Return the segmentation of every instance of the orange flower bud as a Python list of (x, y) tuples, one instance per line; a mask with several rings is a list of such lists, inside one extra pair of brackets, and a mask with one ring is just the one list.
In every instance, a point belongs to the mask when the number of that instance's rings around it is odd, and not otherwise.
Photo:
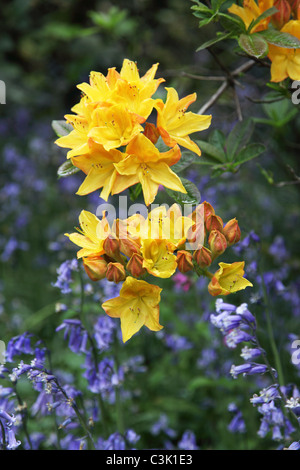
[(124, 266), (120, 263), (114, 263), (110, 262), (107, 266), (106, 276), (107, 280), (113, 282), (118, 283), (126, 279), (126, 275)]
[(206, 201), (205, 201), (202, 203), (204, 207), (204, 216), (205, 222), (209, 216), (215, 214), (215, 211), (211, 204)]
[(129, 261), (128, 262), (126, 267), (130, 274), (135, 277), (138, 278), (143, 275), (147, 272), (146, 268), (143, 267), (143, 258), (140, 254), (136, 253), (133, 253)]
[(89, 277), (92, 281), (98, 281), (104, 278), (106, 274), (107, 267), (107, 263), (102, 257), (98, 256), (89, 256), (83, 258), (83, 265), (85, 270)]
[(272, 15), (272, 23), (276, 28), (281, 29), (284, 25), (286, 23), (290, 20), (292, 10), (291, 6), (287, 0), (276, 0), (273, 6), (277, 8), (278, 12)]
[(157, 141), (160, 136), (159, 130), (156, 128), (154, 124), (150, 123), (147, 122), (145, 126), (144, 133), (145, 136), (155, 145)]
[(110, 234), (105, 240), (103, 243), (103, 248), (105, 251), (106, 255), (110, 258), (114, 260), (122, 261), (122, 259), (120, 253), (119, 240), (112, 235)]
[(136, 240), (134, 240), (130, 238), (120, 238), (119, 241), (120, 251), (130, 258), (134, 253), (140, 254), (140, 247)]
[(210, 214), (206, 219), (205, 223), (208, 231), (217, 230), (220, 232), (223, 232), (223, 222), (222, 218), (214, 214)]
[(218, 256), (220, 255), (226, 250), (227, 246), (227, 242), (225, 237), (220, 231), (216, 230), (212, 230), (209, 236), (208, 242), (212, 253), (212, 257), (213, 259)]
[(193, 257), (199, 267), (203, 269), (209, 267), (212, 262), (212, 255), (211, 251), (207, 248), (203, 246), (201, 248), (195, 251), (194, 250)]
[(235, 218), (228, 221), (223, 230), (223, 234), (225, 235), (227, 242), (229, 246), (239, 242), (239, 241), (241, 237), (241, 232), (238, 223), (238, 222)]
[(190, 252), (183, 250), (181, 250), (177, 252), (177, 260), (176, 258), (178, 268), (181, 273), (185, 273), (189, 271), (194, 269), (192, 254)]

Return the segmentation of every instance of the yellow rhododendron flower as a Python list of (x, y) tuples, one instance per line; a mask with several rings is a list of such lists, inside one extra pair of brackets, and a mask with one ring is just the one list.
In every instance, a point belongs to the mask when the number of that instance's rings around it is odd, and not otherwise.
[[(255, 0), (244, 0), (243, 7), (239, 6), (234, 3), (231, 6), (228, 10), (231, 13), (236, 15), (241, 18), (245, 25), (248, 30), (251, 22), (255, 20), (267, 10), (273, 7), (274, 0), (258, 0), (258, 5)], [(255, 27), (251, 28), (251, 33), (264, 30), (268, 28), (269, 23), (271, 19), (271, 15), (266, 18), (262, 19)]]
[(77, 258), (86, 257), (92, 255), (101, 255), (105, 253), (103, 246), (104, 241), (111, 232), (109, 225), (104, 212), (101, 221), (93, 214), (87, 211), (82, 210), (79, 217), (80, 229), (81, 230), (77, 229), (82, 233), (78, 233), (64, 234), (75, 244), (82, 248), (82, 249), (77, 252)]
[(161, 278), (168, 278), (173, 275), (177, 268), (176, 256), (169, 249), (167, 241), (162, 239), (146, 239), (142, 241), (141, 249), (141, 253), (143, 257), (143, 267), (147, 269), (148, 273)]
[(143, 127), (138, 123), (137, 118), (122, 105), (114, 105), (110, 107), (96, 108), (93, 113), (93, 126), (88, 133), (88, 138), (92, 138), (97, 143), (102, 145), (107, 151), (126, 145), (138, 134), (143, 131)]
[(166, 103), (160, 100), (157, 101), (156, 107), (158, 115), (157, 118), (157, 127), (166, 145), (172, 147), (178, 144), (200, 155), (201, 152), (197, 144), (190, 139), (189, 134), (206, 129), (211, 125), (211, 115), (200, 115), (190, 112), (186, 112), (188, 106), (196, 100), (196, 93), (187, 96), (179, 100), (177, 92), (174, 88), (166, 88), (167, 92), (167, 96)]
[(115, 318), (120, 318), (123, 342), (128, 341), (134, 334), (138, 332), (143, 325), (153, 331), (158, 331), (163, 328), (159, 323), (159, 311), (160, 293), (162, 289), (157, 286), (153, 285), (141, 280), (137, 280), (129, 276), (125, 280), (121, 289), (119, 297), (114, 298), (103, 303), (102, 306), (108, 316)]
[(140, 214), (136, 214), (122, 222), (124, 229), (126, 225), (129, 236), (140, 240), (142, 244), (142, 240), (153, 239), (157, 240), (159, 239), (167, 241), (169, 249), (173, 252), (177, 248), (186, 241), (187, 233), (194, 222), (191, 218), (182, 216), (181, 208), (178, 204), (174, 203), (168, 210), (165, 205), (157, 207), (150, 212), (149, 213), (146, 219)]
[(186, 191), (179, 177), (171, 170), (169, 166), (177, 162), (181, 155), (178, 145), (166, 152), (160, 153), (153, 143), (142, 134), (139, 134), (134, 140), (130, 142), (126, 148), (126, 152), (127, 156), (120, 162), (114, 164), (117, 171), (120, 175), (129, 177), (126, 179), (117, 177), (113, 188), (112, 194), (119, 193), (128, 187), (134, 184), (141, 183), (146, 206), (150, 204), (154, 201), (160, 184), (168, 188), (185, 193)]
[[(89, 83), (82, 83), (77, 86), (84, 94), (78, 103), (72, 107), (73, 114), (66, 114), (65, 119), (73, 128), (70, 133), (57, 139), (55, 144), (68, 149), (67, 158), (72, 160), (73, 165), (79, 168), (87, 175), (78, 191), (78, 195), (84, 195), (102, 187), (101, 197), (107, 201), (110, 194), (117, 194), (140, 182), (146, 206), (154, 201), (160, 184), (174, 191), (187, 193), (178, 175), (169, 168), (181, 159), (180, 145), (200, 154), (200, 148), (190, 139), (189, 134), (208, 128), (211, 121), (211, 116), (202, 116), (185, 110), (196, 100), (196, 92), (179, 100), (177, 92), (172, 88), (167, 88), (166, 104), (160, 99), (152, 99), (163, 78), (155, 79), (158, 64), (155, 64), (141, 77), (135, 63), (125, 58), (120, 73), (114, 68), (110, 68), (106, 77), (101, 73), (93, 71), (90, 75)], [(160, 134), (164, 142), (172, 149), (161, 153), (155, 145)], [(145, 121), (155, 108), (157, 112), (157, 125)]]
[(208, 286), (208, 290), (210, 294), (214, 296), (221, 295), (227, 295), (238, 291), (244, 289), (249, 286), (253, 286), (251, 282), (244, 278), (244, 262), (235, 262), (231, 264), (220, 262), (219, 264), (220, 268), (213, 276)]
[[(288, 76), (293, 80), (300, 80), (300, 49), (290, 49), (278, 47), (270, 44), (269, 47), (269, 57), (272, 63), (271, 66), (271, 82), (279, 82), (285, 80)], [(294, 36), (300, 40), (300, 20), (291, 20), (282, 27), (281, 32), (288, 33)]]
[(77, 192), (78, 195), (86, 195), (102, 187), (103, 189), (99, 196), (106, 200), (107, 200), (111, 192), (117, 173), (114, 163), (121, 161), (124, 155), (117, 149), (113, 149), (108, 152), (103, 146), (92, 141), (90, 145), (90, 152), (86, 154), (72, 158), (73, 165), (79, 168), (87, 175)]

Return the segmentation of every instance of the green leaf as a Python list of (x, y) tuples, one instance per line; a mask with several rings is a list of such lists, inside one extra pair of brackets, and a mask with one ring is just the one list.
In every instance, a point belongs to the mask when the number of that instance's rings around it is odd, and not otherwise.
[(219, 12), (218, 15), (220, 18), (220, 22), (223, 27), (227, 30), (231, 31), (234, 34), (246, 33), (246, 28), (244, 23), (241, 19), (241, 18), (235, 15), (227, 15), (229, 14)]
[(220, 150), (220, 149), (208, 142), (200, 140), (197, 140), (196, 143), (197, 143), (204, 154), (204, 156), (208, 156), (214, 159), (216, 164), (216, 162), (224, 162), (225, 158), (225, 153)]
[(130, 198), (133, 202), (137, 199), (140, 194), (142, 190), (142, 185), (139, 183), (131, 187), (129, 187), (129, 190)]
[(80, 171), (81, 170), (77, 167), (76, 167), (73, 165), (71, 160), (66, 160), (58, 169), (57, 173), (59, 177), (59, 178), (64, 177), (66, 177), (74, 174)]
[(242, 149), (236, 157), (235, 166), (239, 165), (255, 158), (262, 154), (264, 152), (265, 152), (266, 148), (263, 144), (257, 143), (253, 143)]
[(217, 129), (211, 132), (208, 139), (210, 144), (211, 144), (219, 149), (222, 154), (223, 155), (224, 155), (224, 151), (225, 141), (226, 140), (225, 136), (222, 131), (221, 131)]
[(226, 148), (227, 160), (231, 162), (234, 158), (238, 150), (245, 146), (248, 142), (254, 130), (254, 124), (251, 118), (249, 118), (237, 123), (236, 125), (227, 137), (225, 146)]
[(241, 34), (238, 40), (239, 45), (248, 55), (253, 56), (257, 58), (261, 58), (265, 57), (268, 53), (268, 45), (267, 41), (256, 33), (250, 35), (245, 34)]
[(172, 171), (174, 171), (176, 174), (179, 173), (191, 165), (197, 157), (195, 153), (185, 152), (183, 152), (179, 161), (171, 167)]
[(277, 31), (279, 30), (272, 29), (268, 29), (257, 33), (269, 43), (276, 46), (286, 48), (296, 49), (300, 48), (300, 40), (288, 33)]
[(253, 28), (261, 21), (270, 16), (277, 13), (278, 11), (279, 10), (275, 7), (271, 7), (262, 13), (261, 15), (251, 22), (249, 26), (247, 31), (250, 33)]
[(218, 12), (222, 4), (225, 3), (226, 0), (211, 0), (211, 4), (214, 11), (214, 12)]
[(53, 120), (51, 126), (52, 124), (52, 127), (57, 136), (60, 137), (68, 135), (73, 129), (72, 125), (63, 120)]
[(170, 188), (165, 188), (170, 197), (171, 197), (179, 204), (189, 204), (196, 205), (200, 203), (201, 197), (200, 193), (198, 189), (195, 185), (195, 184), (188, 180), (184, 178), (181, 178), (181, 181), (187, 192), (186, 194), (179, 192), (168, 189)]
[(232, 32), (225, 32), (218, 35), (218, 36), (204, 43), (199, 47), (196, 50), (196, 52), (200, 51), (209, 47), (219, 42), (229, 38), (233, 35)]

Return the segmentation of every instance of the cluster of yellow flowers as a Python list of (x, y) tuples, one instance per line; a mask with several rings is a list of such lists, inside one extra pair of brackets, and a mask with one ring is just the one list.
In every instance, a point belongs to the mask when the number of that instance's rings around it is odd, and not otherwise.
[[(238, 16), (242, 19), (248, 29), (252, 21), (257, 19), (261, 15), (274, 6), (279, 11), (260, 20), (250, 31), (252, 33), (268, 29), (270, 23), (281, 32), (290, 34), (300, 40), (300, 0), (258, 0), (258, 4), (253, 0), (244, 0), (243, 7), (234, 4), (229, 8), (229, 12)], [(271, 81), (276, 82), (280, 82), (289, 77), (293, 80), (300, 80), (300, 49), (296, 49), (280, 47), (275, 45), (269, 44), (269, 49), (268, 56), (271, 61)]]
[[(120, 74), (112, 67), (106, 77), (96, 72), (91, 73), (90, 84), (83, 83), (77, 87), (84, 93), (79, 103), (71, 109), (77, 114), (64, 116), (73, 127), (69, 135), (60, 138), (55, 142), (60, 146), (70, 148), (68, 158), (87, 175), (78, 192), (81, 196), (103, 187), (101, 197), (107, 200), (109, 195), (117, 193), (134, 184), (141, 183), (146, 206), (153, 202), (160, 184), (177, 191), (186, 192), (180, 179), (169, 167), (181, 158), (180, 145), (200, 154), (200, 148), (190, 139), (189, 134), (207, 128), (210, 124), (211, 116), (201, 116), (185, 110), (197, 98), (195, 93), (180, 100), (174, 88), (167, 88), (166, 102), (151, 97), (163, 79), (154, 79), (157, 68), (156, 63), (141, 79), (135, 63), (125, 59)], [(211, 279), (208, 288), (211, 295), (227, 295), (252, 285), (244, 276), (244, 261), (228, 264), (220, 262), (216, 274), (209, 273), (208, 268), (227, 248), (240, 240), (240, 230), (236, 219), (232, 219), (225, 225), (208, 202), (203, 202), (190, 214), (183, 216), (180, 206), (173, 204), (168, 210), (164, 204), (151, 210), (146, 217), (137, 213), (125, 220), (115, 219), (110, 225), (104, 211), (100, 219), (90, 212), (83, 210), (79, 217), (79, 227), (75, 233), (65, 235), (81, 249), (76, 253), (91, 280), (98, 281), (105, 278), (109, 281), (122, 284), (119, 296), (103, 303), (102, 307), (109, 316), (120, 318), (123, 341), (127, 341), (144, 325), (155, 332), (162, 328), (159, 322), (159, 307), (161, 288), (144, 280), (149, 275), (159, 278), (169, 278), (178, 270), (184, 273), (192, 270)], [(169, 148), (167, 152), (160, 153), (155, 144), (160, 136)], [(156, 125), (149, 122), (142, 126), (155, 108), (157, 115)]]
[[(196, 100), (196, 94), (191, 94), (180, 100), (175, 88), (168, 88), (166, 101), (152, 98), (160, 84), (166, 80), (162, 78), (154, 79), (159, 64), (154, 64), (141, 79), (135, 63), (125, 58), (120, 74), (113, 68), (109, 69), (106, 77), (98, 72), (90, 72), (90, 84), (84, 83), (77, 86), (83, 93), (82, 100), (72, 108), (74, 115), (66, 115), (65, 118), (74, 128), (69, 135), (59, 138), (56, 142), (59, 146), (71, 149), (66, 156), (87, 175), (77, 193), (83, 196), (102, 187), (101, 197), (107, 201), (110, 194), (117, 194), (136, 184), (141, 183), (146, 206), (154, 201), (160, 184), (172, 190), (187, 193), (179, 177), (169, 168), (181, 158), (180, 145), (200, 155), (200, 148), (190, 139), (189, 134), (206, 129), (210, 126), (212, 116), (186, 112), (190, 104)], [(155, 145), (160, 135), (170, 150), (161, 153)], [(147, 120), (154, 109), (158, 112), (156, 126)]]
[(77, 258), (82, 258), (86, 272), (94, 282), (104, 278), (115, 283), (123, 282), (119, 297), (103, 302), (102, 307), (109, 316), (120, 318), (123, 339), (124, 343), (144, 325), (154, 331), (160, 330), (159, 317), (160, 288), (141, 279), (148, 275), (161, 278), (169, 278), (178, 270), (184, 273), (193, 270), (210, 278), (208, 289), (212, 296), (230, 294), (252, 285), (244, 276), (244, 262), (236, 262), (231, 264), (219, 263), (219, 269), (214, 275), (206, 270), (217, 257), (221, 255), (227, 248), (240, 240), (240, 230), (236, 219), (232, 219), (223, 227), (223, 222), (208, 202), (203, 202), (189, 216), (183, 216), (179, 206), (175, 203), (168, 209), (163, 205), (152, 210), (146, 219), (138, 213), (125, 220), (116, 219), (110, 227), (104, 212), (101, 220), (90, 212), (82, 211), (79, 218), (80, 228), (77, 233), (66, 234), (72, 242), (81, 247), (77, 254)]

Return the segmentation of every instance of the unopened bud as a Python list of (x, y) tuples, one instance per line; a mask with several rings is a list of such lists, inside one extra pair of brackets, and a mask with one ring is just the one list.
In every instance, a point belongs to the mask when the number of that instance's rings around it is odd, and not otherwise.
[(126, 237), (127, 238), (120, 238), (119, 241), (119, 245), (121, 253), (122, 253), (129, 257), (129, 258), (135, 253), (140, 253), (140, 247), (138, 243), (134, 240), (130, 238)]
[(109, 263), (107, 267), (106, 276), (107, 280), (116, 283), (118, 283), (126, 279), (126, 275), (124, 266), (120, 263), (111, 263), (113, 262)]
[(136, 253), (133, 253), (130, 259), (127, 264), (126, 268), (132, 276), (138, 278), (145, 274), (147, 272), (146, 268), (143, 267), (143, 258), (140, 254)]
[(189, 271), (194, 269), (192, 255), (189, 251), (181, 250), (177, 252), (177, 264), (178, 268), (181, 273), (185, 273)]
[(238, 222), (235, 218), (228, 221), (223, 230), (223, 234), (225, 235), (227, 242), (229, 246), (239, 242), (239, 241), (241, 237), (241, 232), (238, 223)]
[(276, 0), (274, 4), (274, 7), (276, 7), (278, 11), (277, 13), (273, 14), (271, 19), (274, 26), (280, 30), (290, 19), (292, 10), (291, 6), (287, 0)]
[(220, 255), (226, 250), (227, 246), (227, 242), (225, 237), (222, 233), (217, 230), (212, 230), (209, 236), (208, 242), (212, 253), (212, 257), (213, 259)]
[(112, 235), (109, 235), (105, 240), (103, 244), (103, 249), (104, 249), (107, 256), (112, 259), (120, 261), (121, 259), (119, 243), (119, 240)]
[(105, 278), (107, 267), (107, 263), (102, 257), (98, 256), (90, 256), (83, 258), (83, 265), (86, 272), (89, 277), (92, 281), (98, 281)]
[(211, 204), (206, 201), (205, 200), (202, 204), (204, 208), (204, 216), (205, 222), (209, 216), (215, 214), (215, 211)]
[(224, 231), (223, 230), (223, 222), (222, 218), (214, 214), (210, 214), (206, 219), (205, 223), (207, 231), (217, 230), (220, 232)]
[(154, 124), (150, 123), (147, 122), (145, 126), (144, 133), (145, 136), (155, 145), (157, 141), (160, 136), (159, 130), (156, 128)]
[(207, 248), (203, 246), (201, 248), (195, 251), (194, 250), (193, 257), (199, 267), (203, 269), (209, 267), (212, 262), (212, 255), (211, 251)]

